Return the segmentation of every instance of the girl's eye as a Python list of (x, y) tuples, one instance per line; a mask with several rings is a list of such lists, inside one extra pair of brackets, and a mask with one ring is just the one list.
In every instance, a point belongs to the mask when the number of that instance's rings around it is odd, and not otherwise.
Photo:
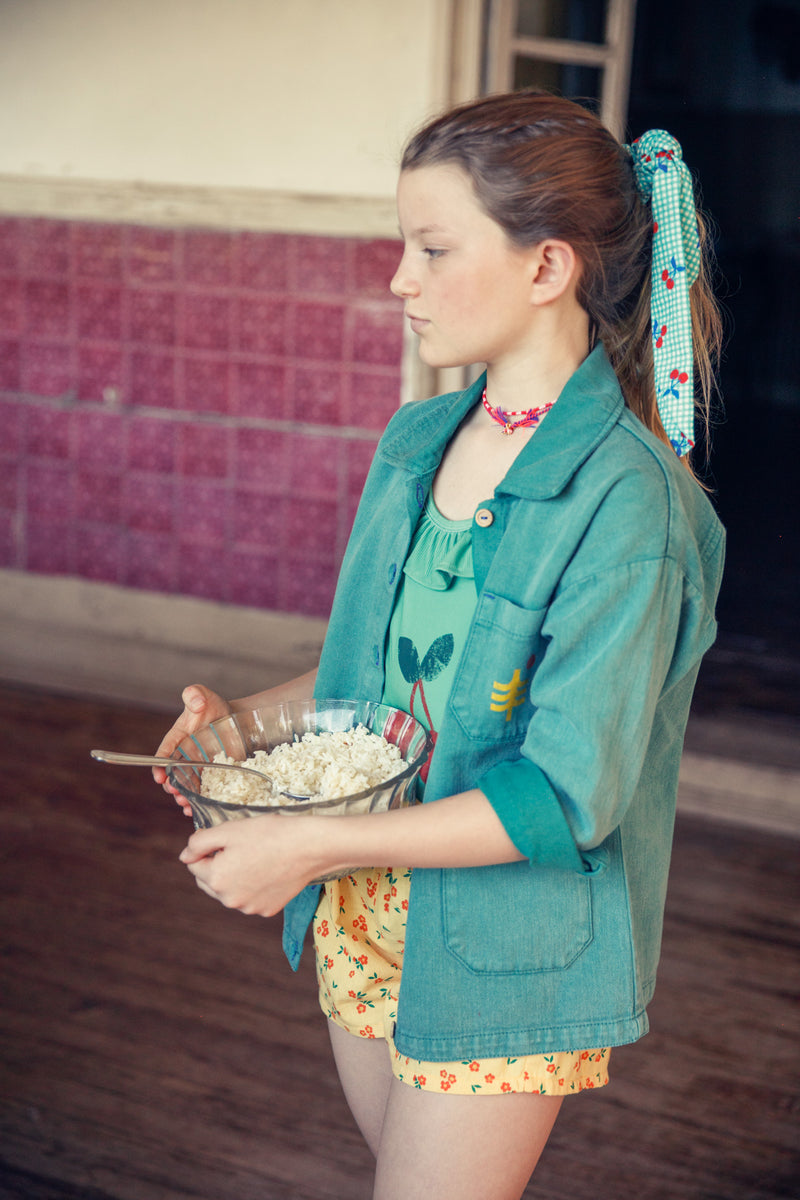
[(443, 255), (446, 252), (441, 248), (423, 247), (423, 253), (430, 259), (435, 259)]

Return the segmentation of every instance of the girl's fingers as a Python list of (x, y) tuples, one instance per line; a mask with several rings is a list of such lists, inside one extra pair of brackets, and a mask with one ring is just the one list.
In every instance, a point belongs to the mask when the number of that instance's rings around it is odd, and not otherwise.
[[(226, 822), (219, 826), (194, 832), (179, 857), (201, 887), (225, 906), (251, 915), (274, 916), (312, 878), (313, 873), (304, 862), (307, 840), (295, 826), (302, 820), (286, 821), (267, 815), (247, 820)], [(306, 822), (315, 820), (306, 816)]]
[(217, 695), (201, 685), (188, 685), (182, 693), (182, 700), (184, 704), (184, 717), (188, 723), (194, 725), (198, 722), (204, 723), (208, 720), (206, 713), (210, 708), (219, 706), (220, 701), (227, 708)]
[(198, 887), (208, 895), (214, 899), (219, 900), (218, 895), (205, 883), (198, 877), (196, 875), (195, 880)]
[(186, 846), (179, 856), (181, 862), (187, 865), (197, 862), (214, 854), (225, 847), (227, 832), (224, 825), (213, 828), (195, 831), (190, 837)]
[[(173, 757), (182, 741), (213, 721), (230, 713), (230, 705), (216, 693), (202, 685), (187, 685), (182, 694), (184, 709), (178, 719), (164, 737), (155, 753), (160, 757)], [(172, 795), (175, 791), (167, 782), (167, 770), (162, 767), (153, 767), (152, 772), (154, 781)]]

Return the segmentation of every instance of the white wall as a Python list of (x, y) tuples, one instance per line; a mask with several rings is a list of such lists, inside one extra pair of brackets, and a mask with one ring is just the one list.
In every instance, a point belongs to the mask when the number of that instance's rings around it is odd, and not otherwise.
[(444, 101), (448, 3), (439, 0), (0, 0), (0, 175), (268, 190), (363, 197), (393, 195), (397, 155), (408, 131)]

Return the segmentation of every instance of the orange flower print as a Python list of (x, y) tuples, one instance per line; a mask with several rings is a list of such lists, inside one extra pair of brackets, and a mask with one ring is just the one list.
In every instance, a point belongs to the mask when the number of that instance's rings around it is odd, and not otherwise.
[(366, 1025), (359, 1031), (360, 1035), (369, 1038), (375, 1038), (375, 1034), (371, 1025)]
[(484, 1080), (485, 1078), (485, 1082), (489, 1083), (493, 1082), (495, 1078), (494, 1074), (489, 1074), (485, 1075)]
[(321, 937), (325, 937), (329, 936), (329, 928), (327, 920), (323, 919), (317, 927), (316, 931)]
[(362, 1002), (357, 1005), (357, 1012), (360, 1013), (364, 1013), (366, 1010), (366, 1005)]
[(547, 1067), (546, 1069), (548, 1073), (555, 1073), (556, 1069), (556, 1067), (554, 1063), (550, 1063)]
[(442, 1076), (440, 1086), (441, 1090), (445, 1091), (449, 1090), (456, 1081), (457, 1078), (455, 1074), (449, 1073), (444, 1069), (439, 1073)]
[(478, 1071), (480, 1068), (480, 1063), (476, 1061), (472, 1061), (469, 1065), (469, 1070), (474, 1071)]
[(505, 1081), (501, 1084), (501, 1091), (506, 1093), (512, 1091), (512, 1086), (509, 1082)]

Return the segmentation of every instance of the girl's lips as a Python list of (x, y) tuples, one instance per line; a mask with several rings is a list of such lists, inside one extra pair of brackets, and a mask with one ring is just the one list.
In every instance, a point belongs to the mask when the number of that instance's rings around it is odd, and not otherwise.
[(429, 322), (428, 320), (408, 314), (408, 317), (412, 331), (418, 334)]

